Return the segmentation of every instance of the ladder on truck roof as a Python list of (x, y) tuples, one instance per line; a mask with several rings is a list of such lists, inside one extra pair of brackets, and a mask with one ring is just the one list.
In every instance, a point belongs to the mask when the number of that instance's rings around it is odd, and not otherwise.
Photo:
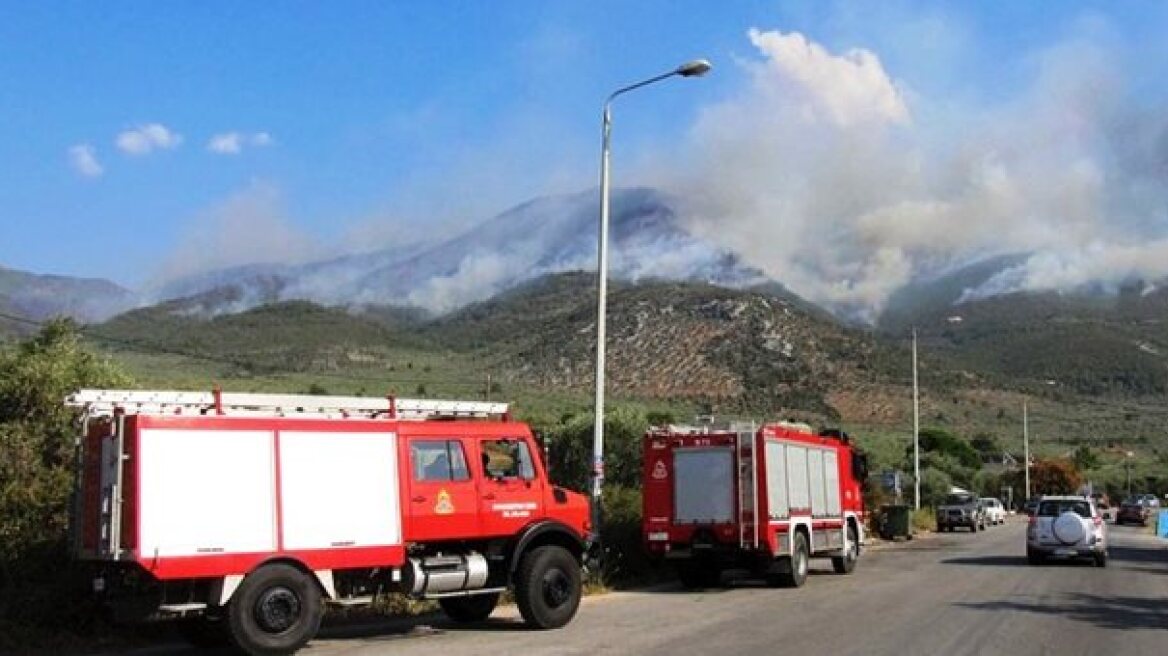
[(115, 413), (157, 415), (180, 415), (184, 414), (271, 417), (338, 418), (377, 418), (418, 420), (448, 418), (508, 418), (509, 407), (507, 403), (495, 402), (418, 399), (405, 399), (394, 397), (367, 397), (223, 392), (218, 389), (208, 392), (157, 390), (122, 390), (82, 389), (66, 398), (64, 405), (83, 409), (89, 416), (109, 416)]

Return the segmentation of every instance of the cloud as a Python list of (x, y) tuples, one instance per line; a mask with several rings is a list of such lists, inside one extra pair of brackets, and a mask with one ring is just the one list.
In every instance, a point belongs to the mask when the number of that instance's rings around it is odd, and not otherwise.
[(183, 142), (183, 136), (158, 123), (150, 123), (133, 129), (124, 131), (117, 135), (115, 142), (118, 148), (123, 152), (129, 155), (140, 156), (149, 154), (157, 149), (164, 150), (177, 148)]
[(95, 147), (87, 143), (71, 146), (68, 150), (69, 161), (72, 167), (82, 176), (93, 178), (102, 176), (105, 170), (97, 158)]
[(258, 132), (247, 134), (232, 131), (213, 135), (207, 144), (207, 150), (217, 154), (232, 155), (241, 153), (245, 147), (266, 147), (272, 145), (274, 141), (268, 132)]

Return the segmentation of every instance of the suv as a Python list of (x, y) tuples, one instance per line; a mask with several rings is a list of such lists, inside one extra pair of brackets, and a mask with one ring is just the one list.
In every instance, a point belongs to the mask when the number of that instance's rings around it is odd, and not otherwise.
[(986, 497), (980, 499), (986, 514), (986, 519), (989, 524), (994, 525), (1004, 524), (1006, 520), (1006, 511), (1002, 503), (998, 499)]
[(938, 532), (951, 531), (958, 526), (968, 527), (973, 532), (986, 529), (986, 512), (978, 498), (969, 494), (949, 494), (935, 512)]
[(1085, 496), (1044, 496), (1038, 504), (1036, 513), (1030, 517), (1027, 532), (1027, 555), (1029, 563), (1033, 565), (1040, 564), (1050, 557), (1065, 557), (1069, 558), (1084, 557), (1092, 558), (1097, 568), (1106, 566), (1108, 553), (1106, 524), (1092, 501)]

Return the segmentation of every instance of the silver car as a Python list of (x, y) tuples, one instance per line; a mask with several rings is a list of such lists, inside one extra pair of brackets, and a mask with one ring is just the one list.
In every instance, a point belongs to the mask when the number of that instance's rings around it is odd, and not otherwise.
[(1091, 558), (1097, 567), (1106, 567), (1108, 555), (1106, 524), (1091, 499), (1081, 496), (1044, 496), (1038, 502), (1036, 512), (1030, 516), (1027, 531), (1027, 556), (1030, 564), (1040, 564), (1048, 558)]

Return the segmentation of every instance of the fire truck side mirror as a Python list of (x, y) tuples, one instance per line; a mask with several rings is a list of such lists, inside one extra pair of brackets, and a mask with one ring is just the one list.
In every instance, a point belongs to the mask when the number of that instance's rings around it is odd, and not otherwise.
[(868, 460), (866, 454), (857, 452), (853, 452), (852, 457), (852, 466), (853, 474), (857, 480), (864, 481), (866, 480), (869, 474), (868, 469)]

